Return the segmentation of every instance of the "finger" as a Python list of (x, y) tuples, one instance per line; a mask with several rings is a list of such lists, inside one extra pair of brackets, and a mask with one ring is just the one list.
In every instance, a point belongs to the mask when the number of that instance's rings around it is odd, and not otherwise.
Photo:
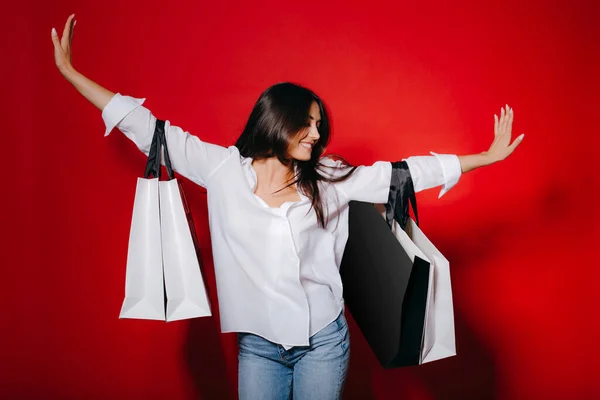
[(507, 132), (510, 136), (512, 131), (512, 126), (514, 119), (514, 114), (513, 109), (509, 107), (508, 112)]
[(69, 41), (69, 45), (71, 45), (72, 41), (73, 34), (74, 30), (74, 27), (76, 23), (76, 22), (73, 18), (73, 22), (72, 25), (70, 29)]
[(508, 105), (505, 105), (503, 109), (504, 109), (505, 113), (505, 117), (502, 126), (502, 131), (504, 135), (508, 132), (508, 128), (510, 117), (510, 113)]
[(524, 134), (522, 134), (518, 137), (517, 137), (509, 147), (511, 151), (511, 152), (515, 150), (523, 140), (524, 136)]
[(506, 134), (509, 117), (508, 109), (508, 105), (505, 105), (505, 107), (503, 107), (504, 114), (504, 118), (502, 126), (502, 130), (501, 128), (503, 134)]
[(60, 68), (64, 62), (64, 52), (63, 48), (62, 48), (55, 28), (53, 28), (51, 34), (54, 50), (54, 57), (56, 65)]
[(52, 28), (51, 35), (53, 44), (54, 44), (56, 50), (57, 45), (59, 48), (60, 46), (60, 44), (57, 33), (55, 28)]
[(75, 14), (71, 14), (68, 18), (65, 24), (65, 25), (61, 39), (61, 45), (65, 50), (68, 45), (70, 36), (70, 34), (71, 22), (74, 17)]
[(498, 131), (498, 136), (502, 135), (503, 131), (502, 130), (504, 118), (503, 111), (502, 107), (501, 110), (499, 114)]
[(51, 35), (54, 47), (55, 59), (59, 59), (63, 57), (64, 50), (63, 49), (59, 40), (57, 32), (55, 28), (53, 28), (52, 31)]
[(497, 136), (499, 131), (499, 122), (498, 117), (495, 113), (494, 115), (494, 121), (495, 119), (494, 128), (494, 135)]

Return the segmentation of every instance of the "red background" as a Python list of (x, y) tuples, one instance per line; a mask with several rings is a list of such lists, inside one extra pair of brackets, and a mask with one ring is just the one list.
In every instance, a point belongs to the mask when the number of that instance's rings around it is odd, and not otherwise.
[[(158, 118), (167, 119), (207, 141), (225, 145), (233, 144), (260, 92), (275, 82), (290, 80), (313, 88), (330, 106), (334, 129), (330, 148), (357, 165), (435, 152), (469, 154), (487, 150), (493, 138), (493, 116), (506, 102), (515, 109), (514, 136), (526, 132), (522, 145), (507, 160), (463, 175), (458, 185), (439, 200), (437, 188), (418, 194), (422, 227), (451, 262), (458, 352), (456, 357), (420, 367), (382, 371), (351, 318), (352, 356), (345, 398), (460, 399), (600, 399), (598, 329), (598, 138), (600, 13), (595, 1), (430, 1), (238, 3), (224, 0), (216, 2), (112, 1), (15, 2), (4, 14), (3, 151), (6, 169), (2, 212), (3, 299), (4, 311), (1, 352), (0, 398), (226, 398), (236, 394), (237, 350), (234, 334), (219, 334), (218, 317), (171, 323), (117, 319), (124, 294), (125, 263), (135, 183), (145, 164), (144, 156), (117, 129), (106, 139), (100, 111), (87, 102), (55, 69), (50, 32), (53, 25), (61, 33), (68, 14), (77, 13), (72, 63), (82, 73), (112, 91), (147, 99), (146, 105)], [(215, 312), (217, 304), (204, 190), (186, 181), (186, 187), (199, 234)]]

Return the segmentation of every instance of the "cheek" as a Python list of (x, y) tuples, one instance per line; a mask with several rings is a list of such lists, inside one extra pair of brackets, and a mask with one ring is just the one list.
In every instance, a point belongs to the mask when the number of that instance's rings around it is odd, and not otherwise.
[(305, 128), (298, 132), (298, 133), (294, 138), (294, 142), (298, 143), (305, 139), (309, 134), (309, 129)]
[(300, 146), (298, 141), (294, 140), (295, 141), (290, 142), (286, 152), (288, 156), (291, 156), (298, 155), (301, 150)]
[(307, 154), (307, 149), (306, 149), (298, 143), (300, 142), (295, 142), (290, 145), (288, 149), (287, 154), (293, 158), (302, 159), (306, 158)]

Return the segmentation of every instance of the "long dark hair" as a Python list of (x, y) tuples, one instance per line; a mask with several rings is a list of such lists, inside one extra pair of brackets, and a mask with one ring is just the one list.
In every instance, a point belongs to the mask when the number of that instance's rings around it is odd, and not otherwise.
[[(341, 175), (322, 174), (317, 171), (325, 166), (319, 161), (330, 138), (330, 120), (324, 103), (313, 91), (293, 83), (285, 82), (273, 85), (262, 93), (253, 108), (246, 125), (235, 145), (243, 157), (250, 157), (258, 160), (267, 158), (276, 157), (285, 165), (297, 170), (293, 181), (280, 190), (290, 186), (296, 184), (300, 191), (311, 200), (311, 205), (315, 210), (319, 226), (324, 228), (327, 223), (319, 190), (318, 181), (333, 183), (345, 180), (353, 173), (356, 167), (351, 165), (340, 156), (333, 154), (328, 155), (329, 158), (340, 160), (341, 164), (338, 168), (345, 170)], [(321, 116), (321, 122), (318, 130), (320, 137), (317, 143), (313, 146), (310, 160), (306, 161), (297, 160), (290, 157), (287, 151), (290, 144), (299, 131), (306, 127), (309, 118), (310, 108), (313, 102), (317, 102)]]

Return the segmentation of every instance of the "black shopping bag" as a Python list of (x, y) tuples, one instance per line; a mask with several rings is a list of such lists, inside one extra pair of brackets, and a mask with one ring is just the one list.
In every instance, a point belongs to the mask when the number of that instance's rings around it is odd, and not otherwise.
[(416, 201), (411, 177), (406, 162), (393, 163), (389, 197), (384, 218), (373, 204), (353, 201), (349, 205), (349, 236), (345, 249), (340, 269), (343, 284), (345, 303), (383, 368), (419, 365), (423, 335), (429, 280), (430, 263), (416, 256), (414, 264), (391, 230), (392, 217), (404, 228), (408, 218), (408, 208), (410, 200), (417, 219)]

